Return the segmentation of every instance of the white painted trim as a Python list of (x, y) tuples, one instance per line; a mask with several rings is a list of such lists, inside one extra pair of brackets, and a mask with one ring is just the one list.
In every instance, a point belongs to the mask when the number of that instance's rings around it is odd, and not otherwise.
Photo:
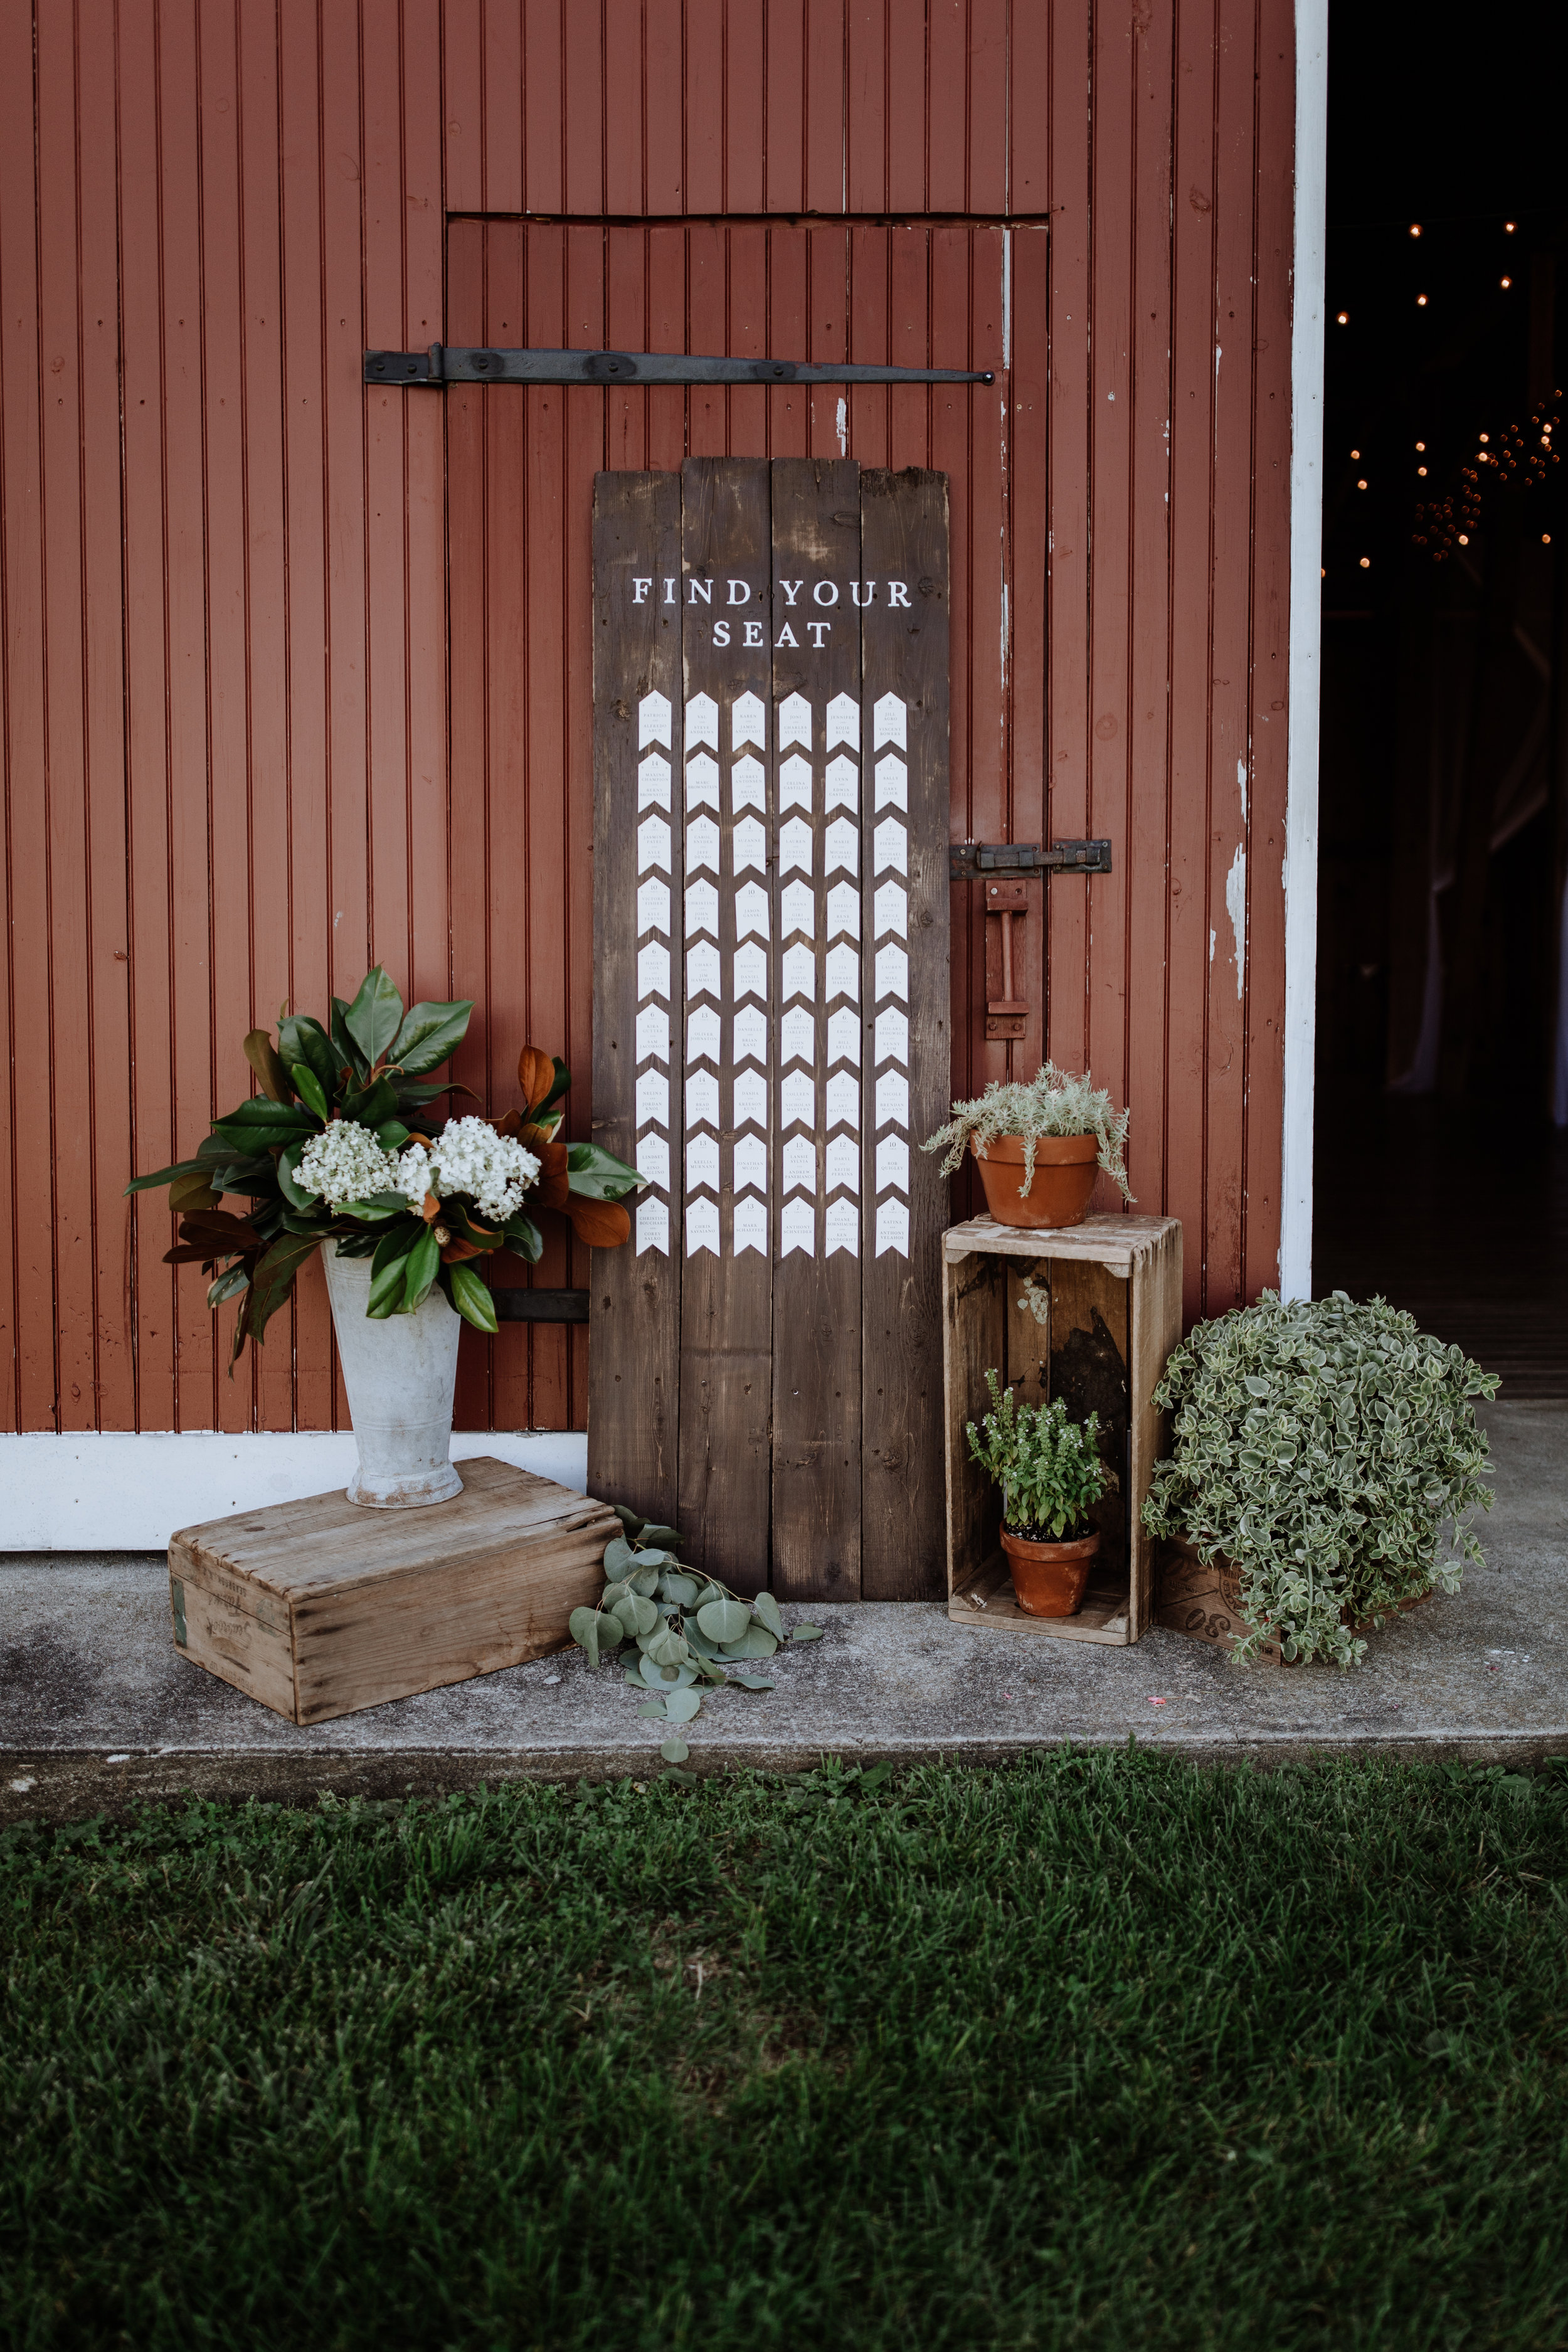
[[(0, 1435), (0, 1552), (163, 1549), (178, 1528), (346, 1486), (357, 1455), (352, 1433), (14, 1433)], [(580, 1433), (453, 1433), (452, 1459), (491, 1454), (581, 1492), (586, 1483), (586, 1438)]]
[(1321, 612), (1329, 0), (1296, 0), (1295, 212), (1292, 286), (1292, 414), (1288, 797), (1284, 876), (1286, 911), (1280, 1290), (1284, 1297), (1310, 1297), (1321, 665)]

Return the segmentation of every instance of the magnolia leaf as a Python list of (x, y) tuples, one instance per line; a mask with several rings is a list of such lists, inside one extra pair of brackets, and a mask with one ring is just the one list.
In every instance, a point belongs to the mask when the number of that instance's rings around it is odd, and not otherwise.
[[(208, 1138), (203, 1147), (201, 1156), (142, 1176), (133, 1178), (123, 1190), (127, 1195), (160, 1187), (209, 1168), (213, 1154), (209, 1148), (214, 1139)], [(221, 1147), (225, 1159), (228, 1156), (226, 1147)]]
[(822, 1629), (813, 1624), (802, 1623), (791, 1628), (789, 1639), (795, 1643), (805, 1643), (822, 1638)]
[(772, 1679), (756, 1674), (737, 1672), (727, 1678), (730, 1683), (752, 1691), (767, 1691), (775, 1688), (775, 1684)]
[(727, 1599), (708, 1601), (698, 1612), (697, 1621), (700, 1629), (711, 1641), (721, 1646), (736, 1643), (745, 1636), (751, 1622), (751, 1612), (742, 1601)]
[(735, 1642), (722, 1644), (721, 1654), (727, 1659), (762, 1658), (771, 1656), (778, 1647), (777, 1638), (762, 1623), (754, 1621), (748, 1625), (743, 1635)]
[(168, 1203), (172, 1212), (185, 1213), (201, 1209), (216, 1208), (220, 1196), (213, 1191), (209, 1174), (205, 1168), (199, 1168), (174, 1179), (169, 1188)]
[(774, 1596), (769, 1591), (762, 1591), (755, 1596), (752, 1604), (757, 1618), (780, 1640), (784, 1639), (784, 1629), (778, 1603)]
[(214, 1309), (248, 1286), (249, 1277), (247, 1270), (241, 1265), (230, 1268), (216, 1279), (207, 1288), (206, 1302), (209, 1308)]
[(327, 1093), (313, 1068), (303, 1062), (292, 1066), (291, 1074), (296, 1090), (301, 1101), (324, 1123), (329, 1120), (331, 1107)]
[(488, 1334), (495, 1334), (499, 1328), (493, 1298), (488, 1285), (469, 1265), (455, 1262), (446, 1267), (446, 1277), (453, 1307), (470, 1325)]
[(292, 1104), (294, 1093), (288, 1074), (274, 1047), (269, 1031), (258, 1029), (247, 1034), (241, 1049), (261, 1085), (265, 1095), (277, 1104)]
[(501, 1231), (507, 1244), (528, 1264), (537, 1264), (542, 1253), (543, 1242), (542, 1234), (532, 1219), (518, 1211), (506, 1220)]
[(667, 1717), (671, 1722), (685, 1723), (693, 1720), (699, 1713), (701, 1703), (700, 1694), (694, 1689), (682, 1688), (668, 1693), (665, 1700)]
[(320, 1234), (307, 1236), (285, 1235), (271, 1244), (253, 1268), (247, 1301), (246, 1335), (259, 1344), (263, 1339), (266, 1325), (290, 1291), (299, 1269), (320, 1247)]
[(673, 1765), (683, 1763), (689, 1757), (690, 1752), (688, 1744), (679, 1737), (673, 1737), (661, 1744), (660, 1751), (661, 1757), (667, 1763)]
[(302, 1213), (317, 1208), (317, 1196), (302, 1190), (296, 1181), (299, 1163), (305, 1147), (303, 1143), (295, 1142), (280, 1151), (277, 1163), (278, 1187), (285, 1201)]
[(403, 1001), (384, 968), (378, 963), (366, 974), (353, 1003), (345, 1009), (344, 1027), (363, 1055), (368, 1069), (374, 1067), (383, 1061), (399, 1031), (404, 1013)]
[(404, 1302), (405, 1311), (414, 1312), (421, 1305), (432, 1286), (440, 1263), (439, 1249), (433, 1227), (427, 1227), (410, 1253), (406, 1267)]
[(296, 1066), (302, 1065), (310, 1069), (329, 1103), (333, 1096), (342, 1063), (326, 1031), (318, 1021), (307, 1016), (279, 1016), (278, 1038), (280, 1059), (295, 1075), (296, 1088), (298, 1085)]
[(555, 1065), (552, 1058), (531, 1045), (525, 1045), (519, 1056), (518, 1068), (518, 1082), (525, 1108), (530, 1113), (537, 1107), (542, 1107), (549, 1098), (555, 1082)]
[(593, 1248), (620, 1247), (629, 1239), (631, 1228), (629, 1215), (624, 1207), (614, 1202), (591, 1198), (571, 1200), (567, 1205), (567, 1213), (578, 1239)]
[[(627, 1535), (633, 1537), (639, 1535), (645, 1528), (647, 1523), (627, 1507), (614, 1503), (610, 1507), (620, 1520)], [(670, 1532), (661, 1529), (655, 1532), (661, 1535)]]
[(466, 1034), (473, 1008), (472, 999), (446, 1003), (419, 1003), (411, 1007), (400, 1024), (388, 1054), (388, 1066), (411, 1078), (422, 1077), (451, 1056)]
[(615, 1202), (644, 1181), (636, 1169), (599, 1147), (586, 1141), (570, 1144), (567, 1154), (570, 1191), (576, 1196)]
[(371, 1319), (384, 1319), (391, 1316), (402, 1299), (408, 1265), (408, 1252), (405, 1250), (389, 1258), (384, 1265), (373, 1264), (373, 1273), (365, 1313)]

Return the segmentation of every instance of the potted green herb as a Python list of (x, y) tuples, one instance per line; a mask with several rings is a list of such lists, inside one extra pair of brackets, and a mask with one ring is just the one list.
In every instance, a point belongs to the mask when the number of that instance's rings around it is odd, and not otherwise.
[(1122, 1155), (1131, 1113), (1114, 1111), (1108, 1092), (1095, 1087), (1090, 1076), (1067, 1073), (1047, 1061), (1028, 1083), (993, 1081), (976, 1100), (952, 1103), (952, 1118), (923, 1143), (922, 1150), (944, 1150), (942, 1173), (953, 1174), (967, 1150), (974, 1155), (991, 1215), (1000, 1223), (1029, 1229), (1056, 1228), (1083, 1221), (1100, 1167), (1114, 1179), (1126, 1202), (1132, 1201)]
[[(1143, 1510), (1144, 1528), (1236, 1576), (1238, 1612), (1249, 1628), (1232, 1655), (1246, 1660), (1274, 1643), (1286, 1659), (1358, 1664), (1367, 1646), (1357, 1632), (1435, 1591), (1457, 1591), (1464, 1560), (1483, 1559), (1467, 1515), (1492, 1499), (1481, 1478), (1489, 1448), (1471, 1400), (1494, 1396), (1499, 1381), (1380, 1299), (1357, 1304), (1342, 1291), (1314, 1302), (1287, 1302), (1266, 1291), (1255, 1304), (1198, 1326), (1171, 1356), (1153, 1402), (1174, 1415), (1173, 1454), (1157, 1465)], [(1442, 1529), (1451, 1521), (1457, 1557), (1437, 1558)]]
[(1074, 1423), (1061, 1400), (1037, 1408), (1020, 1404), (994, 1370), (985, 1374), (993, 1408), (979, 1425), (966, 1424), (971, 1454), (1003, 1490), (1002, 1541), (1019, 1608), (1032, 1616), (1072, 1616), (1080, 1609), (1091, 1566), (1100, 1548), (1100, 1536), (1088, 1517), (1092, 1507), (1118, 1482), (1100, 1454), (1098, 1413)]

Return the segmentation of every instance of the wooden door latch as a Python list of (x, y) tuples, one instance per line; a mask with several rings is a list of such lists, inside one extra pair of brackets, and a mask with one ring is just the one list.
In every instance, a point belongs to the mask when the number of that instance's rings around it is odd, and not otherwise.
[(955, 881), (981, 880), (984, 886), (985, 984), (985, 1035), (988, 1040), (1017, 1040), (1025, 1037), (1031, 1008), (1028, 1000), (1018, 993), (1018, 975), (1028, 969), (1026, 948), (1020, 933), (1027, 919), (1031, 896), (1048, 873), (1105, 874), (1112, 870), (1109, 839), (1059, 841), (1046, 848), (1037, 844), (956, 844), (950, 846), (950, 878)]

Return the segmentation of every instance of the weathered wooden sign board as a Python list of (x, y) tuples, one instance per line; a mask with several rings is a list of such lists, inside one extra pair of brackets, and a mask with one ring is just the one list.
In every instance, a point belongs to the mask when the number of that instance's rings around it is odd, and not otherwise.
[(681, 1527), (686, 1556), (734, 1586), (805, 1599), (939, 1598), (944, 1588), (940, 1235), (947, 1221), (946, 1183), (918, 1145), (946, 1116), (949, 1087), (948, 536), (945, 476), (864, 470), (851, 461), (702, 459), (670, 473), (599, 475), (595, 506), (595, 1138), (647, 1175), (627, 1248), (594, 1254), (590, 1332), (589, 1481), (591, 1492)]

